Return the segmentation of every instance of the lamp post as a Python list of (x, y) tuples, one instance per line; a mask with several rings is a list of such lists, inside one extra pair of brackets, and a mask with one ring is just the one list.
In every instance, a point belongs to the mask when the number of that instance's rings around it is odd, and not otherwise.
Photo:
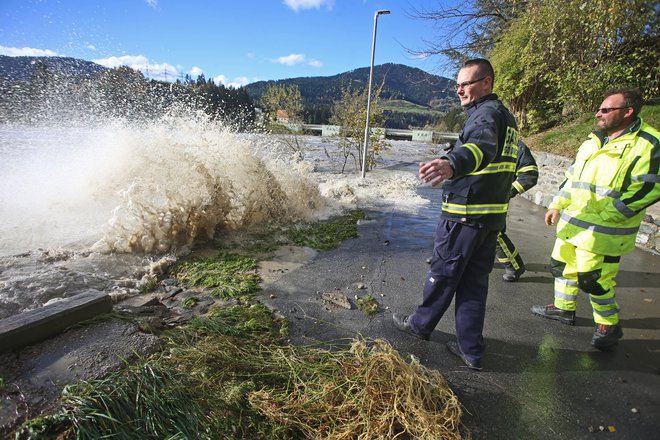
[(378, 17), (380, 15), (390, 14), (390, 10), (377, 10), (374, 15), (374, 23), (372, 44), (371, 59), (370, 70), (368, 84), (367, 109), (366, 114), (366, 122), (364, 139), (361, 176), (365, 179), (367, 163), (367, 158), (369, 135), (369, 124), (371, 100), (371, 90), (373, 73), (375, 53), (376, 38)]

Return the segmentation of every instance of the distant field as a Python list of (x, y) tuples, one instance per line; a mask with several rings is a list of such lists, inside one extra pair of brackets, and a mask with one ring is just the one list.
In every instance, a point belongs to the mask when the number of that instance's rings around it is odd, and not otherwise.
[(405, 113), (413, 113), (436, 116), (439, 116), (442, 112), (423, 106), (419, 105), (403, 100), (384, 100), (379, 103), (384, 110), (388, 110), (400, 112)]
[[(596, 120), (594, 114), (586, 114), (571, 122), (568, 122), (564, 125), (547, 130), (546, 131), (525, 137), (525, 141), (533, 151), (542, 151), (560, 155), (566, 157), (573, 158), (578, 148), (594, 128)], [(660, 131), (660, 104), (644, 106), (640, 115), (644, 121)]]

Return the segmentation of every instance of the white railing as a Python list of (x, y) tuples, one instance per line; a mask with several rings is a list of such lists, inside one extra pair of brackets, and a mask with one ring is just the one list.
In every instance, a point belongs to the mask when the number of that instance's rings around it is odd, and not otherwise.
[[(458, 133), (427, 130), (395, 129), (374, 127), (369, 130), (373, 133), (384, 133), (384, 137), (392, 137), (409, 138), (414, 141), (429, 142), (436, 140), (454, 140), (458, 139)], [(319, 134), (323, 136), (337, 136), (341, 130), (341, 126), (320, 124), (290, 124), (284, 124), (291, 130), (295, 132), (308, 131)]]

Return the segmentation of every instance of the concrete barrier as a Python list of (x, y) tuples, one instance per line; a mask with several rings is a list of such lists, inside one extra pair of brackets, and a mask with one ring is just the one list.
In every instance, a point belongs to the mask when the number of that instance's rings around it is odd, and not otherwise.
[(432, 142), (433, 140), (433, 131), (429, 130), (412, 130), (412, 141), (419, 142)]
[(53, 336), (67, 328), (82, 321), (90, 319), (98, 315), (112, 311), (112, 301), (109, 295), (99, 291), (91, 290), (49, 305), (0, 320), (0, 353), (35, 343)]
[(322, 125), (321, 134), (324, 138), (325, 137), (339, 136), (341, 132), (341, 126), (335, 125)]

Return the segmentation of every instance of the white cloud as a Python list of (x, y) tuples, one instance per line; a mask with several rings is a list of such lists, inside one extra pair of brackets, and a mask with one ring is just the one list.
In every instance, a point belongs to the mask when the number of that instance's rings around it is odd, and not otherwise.
[(246, 76), (237, 77), (232, 80), (228, 80), (225, 75), (219, 75), (215, 77), (214, 76), (213, 80), (216, 85), (220, 85), (221, 84), (227, 87), (231, 87), (238, 88), (257, 80), (250, 81)]
[(194, 78), (196, 78), (200, 75), (204, 74), (204, 71), (200, 68), (196, 66), (194, 66), (189, 72), (190, 76)]
[(279, 57), (274, 61), (278, 63), (291, 66), (303, 63), (305, 60), (305, 55), (301, 54), (290, 54), (290, 55)]
[(334, 0), (284, 0), (284, 4), (296, 12), (302, 9), (319, 9), (323, 6), (327, 6), (327, 9), (331, 9), (334, 5)]
[(412, 59), (421, 60), (425, 60), (431, 57), (432, 54), (429, 52), (419, 52), (421, 53), (416, 53), (411, 56)]
[(111, 68), (122, 66), (122, 65), (127, 66), (134, 68), (137, 66), (143, 67), (148, 63), (148, 59), (142, 55), (134, 56), (129, 56), (127, 55), (118, 57), (114, 56), (106, 58), (100, 59), (95, 59), (91, 61), (104, 66)]
[(158, 0), (145, 0), (148, 5), (153, 8), (156, 9), (158, 5)]
[(97, 50), (95, 46), (94, 45), (90, 43), (86, 43), (85, 45), (85, 49), (86, 48), (90, 50), (95, 51)]
[(29, 47), (17, 48), (0, 46), (0, 55), (13, 56), (58, 56), (60, 55), (51, 50), (45, 49), (27, 48)]
[(320, 61), (313, 59), (308, 60), (304, 54), (290, 54), (290, 55), (278, 57), (277, 59), (271, 61), (281, 64), (291, 66), (303, 64), (314, 67), (320, 67), (323, 65)]
[(91, 61), (104, 66), (111, 68), (122, 66), (127, 66), (137, 70), (139, 70), (149, 78), (158, 80), (173, 81), (179, 76), (179, 72), (177, 68), (167, 63), (151, 63), (148, 58), (142, 55), (133, 56), (127, 55), (118, 57), (115, 56), (102, 59), (96, 59)]

